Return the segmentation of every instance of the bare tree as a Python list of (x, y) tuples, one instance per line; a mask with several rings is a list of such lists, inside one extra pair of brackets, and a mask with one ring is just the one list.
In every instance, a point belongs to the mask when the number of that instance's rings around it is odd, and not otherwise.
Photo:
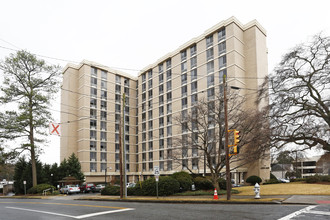
[(272, 146), (279, 148), (287, 146), (291, 143), (309, 148), (318, 147), (330, 152), (330, 79), (329, 75), (330, 67), (330, 37), (324, 37), (320, 34), (313, 37), (312, 41), (297, 46), (285, 55), (270, 77), (265, 81), (263, 89), (260, 90), (260, 94), (267, 94), (269, 84), (270, 90), (269, 96), (270, 98), (270, 123), (272, 142)]
[[(224, 116), (224, 103), (223, 97), (220, 92), (220, 96), (210, 97), (206, 100), (202, 99), (195, 104), (190, 110), (184, 110), (174, 119), (176, 123), (182, 130), (177, 132), (183, 134), (174, 139), (174, 145), (176, 149), (171, 158), (179, 165), (193, 173), (195, 169), (192, 169), (187, 165), (190, 159), (193, 168), (197, 164), (205, 164), (203, 169), (205, 175), (205, 167), (207, 167), (211, 175), (211, 180), (215, 188), (219, 189), (218, 179), (225, 164), (225, 147), (224, 139), (225, 135)], [(267, 119), (263, 112), (259, 112), (255, 110), (244, 110), (247, 99), (234, 92), (229, 94), (228, 107), (228, 119), (230, 123), (230, 129), (235, 129), (240, 131), (240, 141), (239, 145), (240, 153), (230, 157), (231, 170), (236, 169), (247, 164), (255, 161), (265, 156), (269, 156), (268, 152), (269, 148), (269, 133)], [(229, 144), (232, 144), (232, 139)]]

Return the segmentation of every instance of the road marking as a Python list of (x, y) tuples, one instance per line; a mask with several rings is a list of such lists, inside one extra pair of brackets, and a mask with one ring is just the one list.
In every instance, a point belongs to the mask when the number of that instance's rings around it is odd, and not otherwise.
[(317, 206), (309, 206), (300, 210), (290, 214), (279, 219), (277, 220), (288, 220), (301, 214), (302, 213), (306, 213), (310, 211), (308, 210), (310, 210), (316, 207)]
[(60, 216), (73, 218), (77, 219), (81, 219), (95, 216), (107, 214), (121, 212), (133, 210), (135, 210), (136, 209), (130, 208), (124, 208), (116, 210), (106, 211), (94, 213), (77, 216), (68, 215), (64, 214), (51, 212), (43, 211), (38, 210), (28, 209), (13, 207), (6, 207), (6, 208), (19, 210), (33, 212), (41, 213), (45, 214), (54, 215)]
[(330, 217), (330, 212), (320, 211), (309, 211), (308, 213), (316, 214), (321, 215), (329, 215)]

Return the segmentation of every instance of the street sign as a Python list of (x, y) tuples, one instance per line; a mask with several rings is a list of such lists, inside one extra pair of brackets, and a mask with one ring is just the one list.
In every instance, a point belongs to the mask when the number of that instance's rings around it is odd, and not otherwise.
[(154, 166), (154, 174), (155, 176), (159, 176), (160, 175), (159, 171), (159, 167), (158, 166)]
[(51, 122), (49, 125), (49, 131), (51, 135), (56, 135), (60, 136), (60, 125), (59, 123), (55, 123)]

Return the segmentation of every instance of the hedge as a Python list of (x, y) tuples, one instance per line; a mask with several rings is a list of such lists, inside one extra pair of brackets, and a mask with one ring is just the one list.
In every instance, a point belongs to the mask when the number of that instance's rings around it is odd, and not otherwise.
[(211, 181), (204, 177), (197, 177), (193, 179), (194, 183), (194, 184), (196, 188), (196, 190), (212, 190), (214, 187)]
[(249, 176), (246, 180), (246, 182), (252, 184), (250, 185), (255, 185), (256, 183), (260, 184), (262, 181), (262, 179), (258, 176), (252, 175), (254, 176)]
[(55, 188), (54, 186), (47, 184), (40, 184), (27, 190), (27, 193), (30, 194), (36, 194), (43, 193), (44, 190), (51, 188), (54, 190)]
[(193, 183), (193, 180), (190, 174), (186, 173), (188, 172), (180, 171), (182, 172), (177, 172), (171, 175), (171, 177), (175, 179), (179, 182), (180, 186), (180, 190), (182, 191), (186, 191), (190, 190)]

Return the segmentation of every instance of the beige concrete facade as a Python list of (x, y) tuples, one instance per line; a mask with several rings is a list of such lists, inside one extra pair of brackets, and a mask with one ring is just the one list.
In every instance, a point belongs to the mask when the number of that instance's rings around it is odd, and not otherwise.
[[(187, 163), (183, 166), (176, 163), (169, 158), (173, 148), (173, 139), (182, 135), (181, 126), (176, 125), (173, 118), (185, 110), (190, 111), (196, 96), (199, 101), (203, 97), (208, 98), (218, 91), (222, 83), (222, 74), (227, 73), (229, 85), (256, 90), (261, 83), (262, 78), (268, 74), (267, 59), (266, 32), (256, 20), (243, 26), (236, 18), (232, 17), (215, 25), (200, 36), (191, 40), (172, 52), (159, 59), (142, 70), (137, 78), (95, 63), (84, 61), (79, 65), (67, 65), (64, 70), (63, 76), (61, 116), (62, 129), (61, 146), (61, 161), (74, 153), (78, 155), (87, 182), (104, 182), (105, 172), (107, 167), (107, 182), (112, 177), (119, 175), (118, 135), (119, 115), (122, 109), (121, 94), (129, 90), (127, 133), (127, 147), (128, 181), (135, 182), (141, 175), (145, 178), (152, 175), (155, 166), (159, 167), (160, 173), (164, 175), (183, 170), (188, 166), (197, 173), (202, 173), (202, 164), (193, 162), (193, 152), (189, 150)], [(233, 177), (238, 183), (250, 175), (258, 175), (264, 179), (269, 179), (270, 161), (268, 157), (233, 171)], [(244, 107), (258, 109), (263, 106), (256, 106), (252, 99)], [(244, 95), (248, 90), (240, 90), (240, 94)], [(101, 107), (101, 101), (107, 103), (106, 107)], [(107, 78), (101, 78), (107, 74)], [(106, 113), (106, 118), (102, 117)], [(102, 146), (106, 144), (106, 149)]]

